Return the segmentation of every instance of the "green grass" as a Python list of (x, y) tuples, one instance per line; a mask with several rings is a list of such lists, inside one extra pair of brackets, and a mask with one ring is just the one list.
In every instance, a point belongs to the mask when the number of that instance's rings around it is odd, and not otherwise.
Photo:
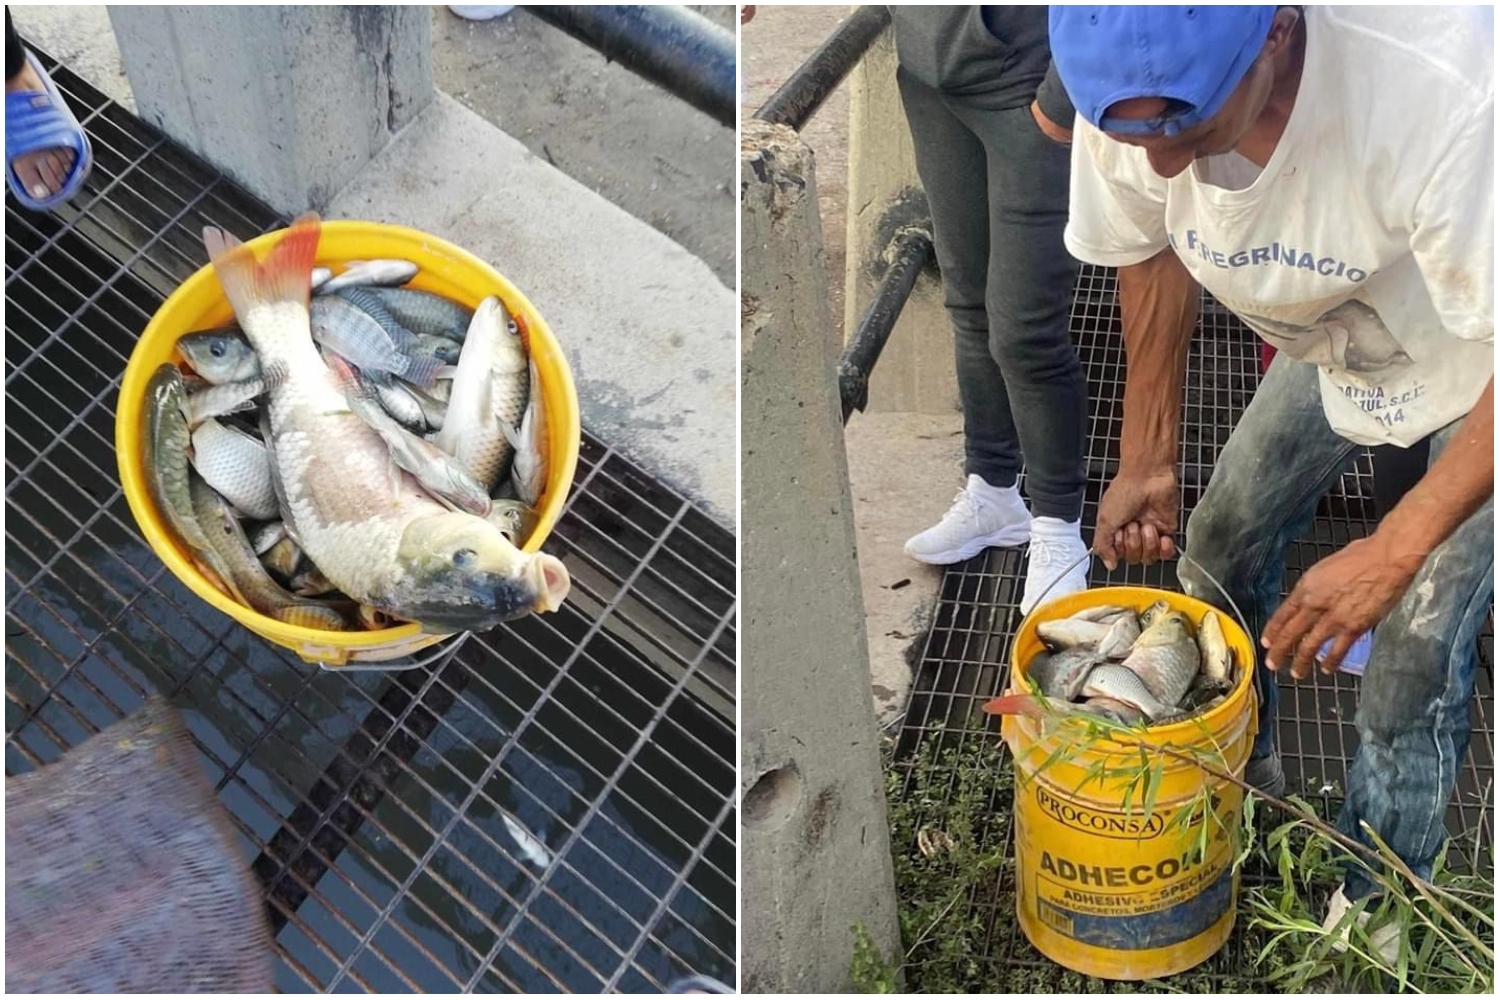
[[(1493, 879), (1444, 869), (1434, 874), (1431, 902), (1398, 876), (1390, 879), (1375, 920), (1400, 919), (1409, 945), (1397, 967), (1386, 969), (1369, 959), (1366, 938), (1356, 929), (1353, 949), (1337, 953), (1320, 925), (1327, 897), (1341, 882), (1345, 850), (1314, 827), (1319, 818), (1315, 804), (1297, 802), (1310, 816), (1294, 817), (1259, 802), (1246, 807), (1242, 870), (1256, 877), (1243, 880), (1234, 938), (1219, 955), (1188, 973), (1145, 983), (1117, 983), (1083, 976), (1049, 962), (1029, 945), (1016, 922), (1014, 851), (1009, 838), (1015, 784), (1009, 757), (995, 738), (933, 732), (906, 762), (885, 761), (903, 955), (881, 955), (861, 926), (856, 928), (851, 978), (860, 992), (968, 993), (1245, 992), (1493, 992)], [(1456, 918), (1489, 954), (1473, 946), (1453, 924)], [(1138, 792), (1151, 782), (1144, 774), (1135, 782)]]

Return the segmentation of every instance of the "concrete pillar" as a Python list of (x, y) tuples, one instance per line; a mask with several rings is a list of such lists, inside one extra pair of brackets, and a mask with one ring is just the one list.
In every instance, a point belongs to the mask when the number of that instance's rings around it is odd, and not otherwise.
[[(892, 31), (887, 27), (850, 75), (849, 163), (844, 328), (851, 337), (887, 265), (882, 256), (893, 234), (904, 225), (927, 219), (928, 213), (915, 165), (911, 139), (896, 83), (896, 55)], [(958, 410), (952, 329), (942, 304), (942, 292), (935, 265), (930, 264), (914, 288), (872, 375), (867, 412), (892, 411), (942, 415)]]
[(109, 6), (109, 14), (141, 117), (209, 161), (280, 212), (319, 210), (432, 99), (431, 12), (429, 6), (199, 6)]
[(835, 365), (839, 346), (832, 331), (812, 154), (791, 128), (747, 120), (741, 135), (742, 277), (741, 329), (742, 523), (742, 967), (744, 992), (847, 993), (854, 924), (862, 922), (884, 955), (900, 954), (895, 892), (876, 726), (871, 703), (868, 652)]

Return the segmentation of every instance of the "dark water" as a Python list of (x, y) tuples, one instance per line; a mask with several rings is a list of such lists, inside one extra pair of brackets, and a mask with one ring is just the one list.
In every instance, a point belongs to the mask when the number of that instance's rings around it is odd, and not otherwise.
[[(165, 692), (185, 716), (241, 835), (244, 861), (262, 875), (278, 923), (278, 986), (285, 991), (596, 991), (657, 992), (674, 978), (696, 972), (734, 981), (733, 538), (593, 441), (586, 444), (572, 509), (547, 547), (566, 560), (579, 588), (563, 611), (469, 640), (443, 671), (394, 682), (387, 674), (323, 672), (266, 643), (202, 603), (164, 569), (141, 539), (119, 489), (113, 448), (115, 396), (129, 350), (163, 295), (202, 261), (194, 237), (204, 223), (224, 224), (245, 237), (277, 224), (271, 215), (169, 148), (147, 153), (155, 136), (116, 108), (90, 122), (98, 163), (69, 228), (7, 208), (6, 433), (6, 773), (28, 772), (135, 709), (150, 691)], [(502, 821), (511, 814), (556, 856), (546, 870), (527, 862)], [(62, 75), (58, 81), (84, 105), (99, 98)]]

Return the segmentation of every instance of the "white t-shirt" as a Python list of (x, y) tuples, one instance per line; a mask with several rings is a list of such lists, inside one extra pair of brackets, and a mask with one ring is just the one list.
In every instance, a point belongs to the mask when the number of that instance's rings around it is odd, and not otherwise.
[(1106, 267), (1140, 263), (1171, 245), (1196, 280), (1278, 350), (1319, 367), (1324, 410), (1334, 431), (1359, 444), (1409, 444), (1467, 414), (1494, 373), (1494, 185), (1493, 14), (1487, 7), (1308, 7), (1305, 66), (1294, 108), (1274, 154), (1263, 170), (1235, 153), (1200, 160), (1169, 181), (1155, 174), (1141, 149), (1108, 138), (1080, 117), (1075, 124), (1067, 248), (1078, 259)]

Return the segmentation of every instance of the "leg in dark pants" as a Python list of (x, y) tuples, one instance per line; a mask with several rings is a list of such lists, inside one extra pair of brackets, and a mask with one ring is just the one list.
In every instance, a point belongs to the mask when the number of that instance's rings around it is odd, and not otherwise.
[(933, 218), (935, 250), (942, 276), (945, 302), (954, 326), (958, 385), (965, 417), (966, 471), (997, 487), (1013, 485), (1025, 456), (1033, 514), (1073, 522), (1081, 517), (1085, 474), (1086, 382), (1068, 331), (1068, 312), (1077, 266), (1062, 243), (1068, 203), (1069, 150), (1044, 137), (1026, 107), (997, 111), (970, 108), (897, 72), (918, 166)]
[(15, 78), (25, 66), (25, 52), (23, 44), (15, 30), (7, 7), (5, 11), (5, 26), (6, 38), (5, 47), (6, 63), (5, 76), (8, 81)]

